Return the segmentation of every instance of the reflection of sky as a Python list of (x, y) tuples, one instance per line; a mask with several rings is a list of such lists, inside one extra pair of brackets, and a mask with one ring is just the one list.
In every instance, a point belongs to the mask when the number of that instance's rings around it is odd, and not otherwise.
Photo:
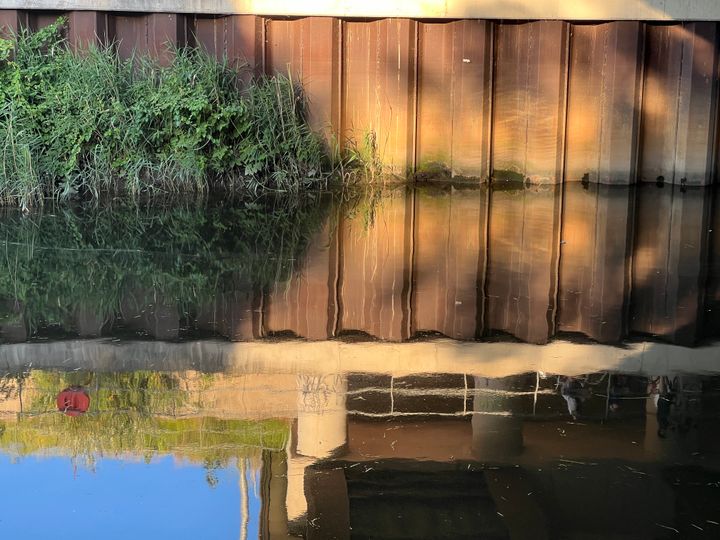
[[(241, 512), (239, 471), (234, 465), (214, 471), (219, 483), (212, 489), (206, 481), (206, 471), (201, 465), (178, 464), (170, 457), (155, 459), (150, 464), (112, 459), (98, 459), (94, 472), (82, 467), (75, 469), (69, 458), (21, 458), (14, 463), (7, 455), (0, 455), (0, 481), (3, 487), (0, 497), (0, 538), (44, 539), (66, 537), (116, 539), (141, 538), (164, 539), (236, 539), (240, 537)], [(249, 515), (248, 538), (258, 538), (260, 509), (259, 476), (248, 471)]]

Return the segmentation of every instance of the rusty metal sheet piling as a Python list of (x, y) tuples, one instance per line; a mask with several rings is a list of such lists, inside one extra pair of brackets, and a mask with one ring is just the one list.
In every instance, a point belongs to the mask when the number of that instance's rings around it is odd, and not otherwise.
[(340, 20), (329, 17), (308, 17), (294, 20), (269, 20), (266, 29), (266, 69), (269, 74), (277, 73), (291, 77), (302, 85), (308, 104), (308, 119), (312, 127), (322, 133), (330, 141), (336, 138), (340, 127)]
[(417, 22), (404, 19), (385, 19), (375, 21), (345, 22), (343, 26), (343, 137), (345, 141), (352, 141), (372, 154), (374, 149), (376, 155), (393, 174), (404, 175), (414, 170), (414, 150), (416, 81), (415, 68)]
[(560, 21), (536, 21), (524, 23), (504, 23), (497, 26), (495, 34), (495, 65), (492, 148), (493, 180), (521, 180), (533, 183), (560, 183), (563, 178), (568, 55), (568, 24)]
[(263, 18), (252, 15), (235, 15), (220, 17), (194, 17), (192, 21), (192, 34), (194, 43), (203, 48), (210, 54), (220, 60), (226, 59), (230, 66), (241, 70), (243, 76), (247, 78), (253, 75), (258, 75), (262, 73), (264, 68), (263, 61), (263, 31), (264, 22)]
[(639, 22), (612, 22), (610, 23), (572, 26), (567, 122), (566, 181), (578, 181), (583, 180), (608, 184), (631, 184), (635, 182), (642, 87), (642, 60), (644, 29)]
[(110, 38), (117, 43), (118, 51), (121, 58), (129, 58), (134, 54), (143, 55), (147, 54), (157, 59), (161, 65), (168, 65), (172, 60), (174, 47), (186, 45), (188, 37), (188, 29), (185, 15), (152, 13), (147, 15), (125, 14), (114, 14), (110, 20)]
[(108, 16), (106, 13), (94, 11), (73, 11), (68, 13), (68, 40), (71, 46), (77, 50), (85, 49), (89, 46), (95, 44), (104, 44), (108, 42)]
[(490, 135), (492, 78), (492, 23), (485, 21), (469, 20), (444, 23), (420, 23), (418, 30), (419, 49), (418, 54), (417, 166), (418, 172), (433, 172), (446, 170), (454, 176), (474, 177), (487, 181), (490, 170)]
[(717, 108), (718, 40), (717, 23), (679, 23), (669, 26), (647, 25), (645, 81), (642, 115), (640, 177), (641, 181), (654, 182), (660, 179), (672, 184), (705, 185), (712, 182), (715, 156), (715, 136)]
[(718, 108), (720, 45), (717, 22), (674, 22), (667, 24), (625, 21), (568, 24), (562, 20), (504, 21), (389, 18), (381, 19), (345, 19), (329, 16), (284, 17), (280, 14), (191, 14), (84, 10), (67, 4), (68, 11), (47, 9), (0, 9), (0, 36), (8, 37), (21, 28), (37, 30), (66, 15), (66, 37), (77, 51), (92, 43), (116, 43), (120, 57), (148, 54), (166, 65), (172, 60), (173, 47), (196, 44), (238, 68), (248, 65), (241, 78), (278, 73), (289, 74), (303, 85), (308, 98), (308, 120), (328, 141), (328, 149), (358, 150), (363, 157), (383, 163), (386, 172), (407, 178), (417, 173), (443, 172), (458, 177), (545, 183), (580, 180), (611, 184), (631, 184), (637, 180), (688, 185), (706, 185), (716, 180), (720, 154), (718, 150)]
[(0, 38), (9, 38), (20, 29), (20, 12), (17, 10), (0, 10)]

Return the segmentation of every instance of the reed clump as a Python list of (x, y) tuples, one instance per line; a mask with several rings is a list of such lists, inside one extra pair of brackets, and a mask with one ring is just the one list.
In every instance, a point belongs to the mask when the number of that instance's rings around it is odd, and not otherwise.
[(326, 187), (330, 172), (324, 145), (307, 125), (302, 91), (284, 76), (255, 78), (243, 84), (237, 70), (196, 48), (178, 49), (170, 65), (162, 67), (149, 58), (120, 59), (112, 45), (75, 52), (68, 47), (62, 31), (64, 20), (32, 33), (21, 31), (11, 40), (0, 40), (0, 202), (28, 207), (41, 204), (45, 198), (97, 198), (106, 193), (136, 195), (147, 193), (196, 193), (218, 188), (255, 192), (273, 190), (289, 192)]

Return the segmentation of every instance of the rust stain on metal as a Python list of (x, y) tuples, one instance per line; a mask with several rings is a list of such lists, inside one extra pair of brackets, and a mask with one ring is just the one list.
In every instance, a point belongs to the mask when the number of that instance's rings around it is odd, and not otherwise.
[(568, 100), (566, 181), (586, 180), (611, 184), (634, 184), (637, 161), (637, 140), (640, 118), (643, 44), (644, 32), (643, 26), (636, 22), (614, 22), (610, 23), (572, 26), (569, 92)]
[(414, 139), (416, 82), (415, 71), (416, 22), (402, 19), (387, 19), (367, 22), (345, 22), (343, 30), (344, 45), (343, 56), (343, 138), (363, 145), (371, 140), (380, 159), (392, 173), (403, 175), (414, 168), (414, 150), (412, 143)]
[(647, 61), (642, 116), (640, 180), (654, 182), (661, 177), (666, 182), (678, 184), (704, 185), (712, 182), (715, 153), (715, 132), (717, 120), (718, 31), (716, 23), (686, 23), (667, 26), (647, 25)]
[(270, 19), (267, 24), (266, 37), (266, 71), (270, 74), (277, 73), (287, 75), (302, 84), (308, 102), (310, 123), (313, 128), (323, 133), (328, 140), (332, 140), (339, 131), (340, 119), (339, 71), (340, 53), (339, 41), (340, 21), (329, 17), (308, 17), (299, 19), (283, 20)]
[(557, 183), (562, 181), (564, 152), (568, 46), (568, 23), (553, 21), (536, 21), (525, 23), (511, 23), (498, 25), (496, 33), (496, 58), (493, 121), (493, 177), (499, 179), (526, 179), (535, 183)]
[(439, 169), (447, 169), (452, 175), (467, 176), (487, 179), (489, 175), (492, 72), (492, 23), (484, 21), (457, 21), (448, 23), (419, 23), (417, 150), (417, 170), (433, 172)]

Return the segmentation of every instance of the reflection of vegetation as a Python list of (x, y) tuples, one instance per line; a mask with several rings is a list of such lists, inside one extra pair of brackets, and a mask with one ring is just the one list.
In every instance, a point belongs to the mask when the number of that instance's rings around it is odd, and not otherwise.
[(404, 195), (407, 188), (405, 186), (401, 186), (390, 188), (384, 186), (380, 187), (371, 184), (359, 186), (345, 191), (345, 197), (343, 207), (343, 220), (362, 220), (363, 229), (367, 231), (374, 225), (376, 216), (384, 204), (392, 197), (394, 192), (401, 190)]
[(55, 400), (58, 392), (64, 388), (75, 386), (81, 386), (90, 389), (92, 395), (90, 412), (132, 411), (140, 414), (175, 415), (182, 406), (186, 404), (186, 394), (179, 389), (179, 380), (168, 373), (146, 371), (99, 373), (77, 372), (66, 373), (39, 371), (32, 371), (32, 398), (25, 408), (25, 412), (37, 414), (55, 410), (56, 406)]
[(131, 298), (141, 306), (160, 303), (179, 306), (182, 313), (215, 298), (220, 293), (266, 286), (289, 275), (313, 235), (325, 220), (332, 199), (321, 194), (309, 194), (298, 201), (270, 198), (225, 207), (202, 205), (187, 207), (153, 208), (125, 205), (98, 208), (90, 206), (27, 215), (7, 210), (0, 228), (0, 294), (0, 324), (7, 323), (21, 314), (32, 330), (41, 324), (67, 324), (81, 310), (103, 319), (110, 318), (119, 311), (123, 299)]
[[(171, 453), (176, 456), (208, 464), (225, 464), (229, 459), (257, 455), (262, 449), (279, 450), (284, 448), (289, 435), (289, 424), (283, 420), (252, 421), (183, 416), (179, 409), (187, 402), (187, 394), (178, 387), (178, 379), (172, 375), (154, 372), (109, 373), (104, 374), (41, 372), (35, 370), (32, 374), (32, 391), (28, 392), (28, 406), (17, 421), (0, 422), (0, 447), (20, 455), (50, 453), (60, 453), (92, 461), (93, 456), (131, 454), (149, 458), (156, 454)], [(56, 411), (55, 400), (58, 390), (81, 382), (86, 384), (91, 396), (89, 413), (76, 417), (68, 417)]]
[(142, 415), (135, 412), (107, 412), (101, 413), (89, 413), (76, 417), (69, 417), (59, 413), (50, 413), (37, 416), (21, 417), (18, 421), (0, 422), (0, 446), (7, 451), (21, 455), (57, 453), (92, 460), (94, 456), (130, 454), (142, 456), (148, 459), (157, 454), (171, 454), (194, 461), (226, 463), (230, 458), (253, 456), (263, 449), (282, 450), (285, 446), (289, 431), (288, 422), (283, 420), (231, 420), (203, 417), (181, 418), (160, 418)]
[(525, 177), (522, 173), (508, 169), (506, 170), (494, 170), (492, 176), (493, 180), (499, 181), (516, 183), (521, 184), (525, 182)]

